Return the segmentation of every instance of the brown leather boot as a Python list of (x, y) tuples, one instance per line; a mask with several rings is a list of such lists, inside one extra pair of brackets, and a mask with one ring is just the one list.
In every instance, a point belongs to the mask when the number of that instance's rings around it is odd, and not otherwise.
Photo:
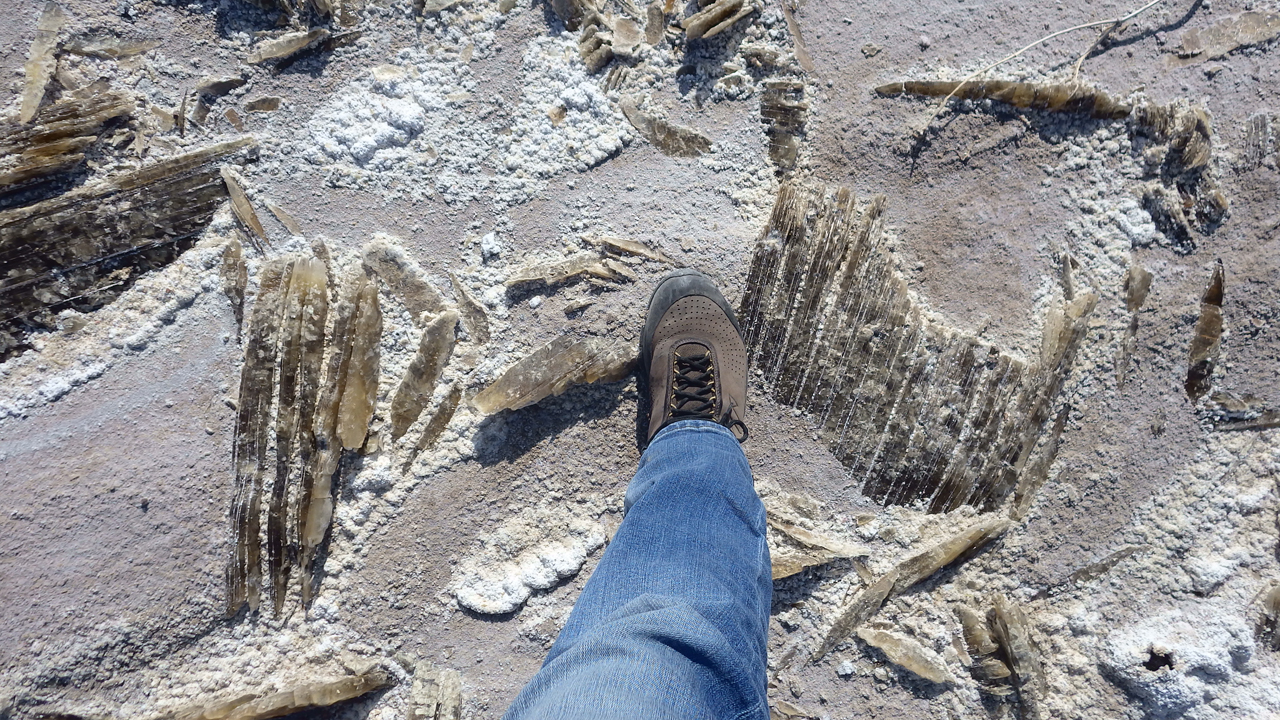
[(745, 424), (747, 373), (746, 351), (737, 321), (728, 303), (708, 277), (695, 270), (681, 268), (664, 276), (651, 296), (646, 322), (640, 340), (638, 373), (640, 393), (637, 427), (637, 445), (642, 452), (656, 433), (668, 424), (685, 419), (709, 420), (728, 427), (744, 443), (749, 433)]

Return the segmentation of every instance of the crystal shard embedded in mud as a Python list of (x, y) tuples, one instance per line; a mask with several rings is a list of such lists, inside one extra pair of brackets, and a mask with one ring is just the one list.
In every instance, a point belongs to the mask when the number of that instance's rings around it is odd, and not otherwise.
[(372, 283), (366, 283), (361, 287), (356, 300), (356, 312), (352, 324), (350, 354), (338, 407), (337, 436), (345, 449), (356, 449), (363, 445), (376, 404), (380, 364), (380, 341), (382, 329), (382, 317), (377, 287)]
[(242, 325), (245, 294), (247, 283), (247, 267), (243, 254), (243, 246), (238, 237), (234, 237), (224, 246), (221, 265), (221, 276), (224, 294), (228, 297), (238, 328)]
[(858, 637), (869, 645), (881, 650), (891, 662), (929, 681), (942, 684), (955, 682), (955, 679), (940, 656), (932, 650), (923, 646), (919, 642), (899, 633), (871, 628), (862, 628), (857, 631)]
[(53, 180), (58, 176), (83, 166), (87, 151), (96, 144), (108, 129), (131, 115), (136, 102), (132, 95), (116, 92), (92, 93), (89, 97), (67, 97), (42, 108), (30, 124), (8, 121), (0, 123), (0, 202), (13, 194)]
[(26, 78), (23, 90), (20, 117), (21, 123), (28, 123), (34, 118), (44, 97), (48, 83), (53, 76), (57, 63), (55, 56), (57, 44), (57, 35), (66, 21), (66, 17), (59, 5), (54, 2), (47, 2), (37, 23), (35, 35), (30, 48), (29, 57), (24, 67)]
[(620, 101), (619, 105), (627, 119), (642, 136), (666, 155), (678, 157), (697, 157), (709, 151), (712, 144), (711, 139), (694, 129), (676, 125), (655, 116), (639, 108), (632, 98), (625, 98)]
[(391, 432), (393, 441), (399, 439), (417, 419), (431, 399), (438, 381), (452, 353), (455, 342), (455, 328), (459, 319), (459, 312), (448, 310), (441, 313), (425, 325), (418, 349), (394, 395), (391, 408)]
[(276, 476), (269, 505), (267, 535), (268, 565), (272, 581), (275, 615), (281, 615), (291, 570), (297, 563), (300, 541), (297, 532), (304, 494), (298, 486), (306, 480), (305, 470), (315, 449), (314, 418), (320, 387), (328, 304), (327, 277), (321, 260), (312, 258), (294, 262), (280, 318), (278, 404), (276, 415)]
[(809, 105), (805, 98), (805, 86), (803, 82), (788, 80), (767, 80), (761, 100), (761, 118), (766, 124), (766, 134), (769, 139), (769, 158), (782, 170), (794, 168), (798, 154), (800, 137), (804, 131)]
[(253, 139), (245, 138), (200, 149), (83, 185), (61, 195), (26, 206), (0, 212), (0, 361), (22, 349), (27, 332), (57, 328), (56, 314), (67, 308), (87, 313), (109, 303), (144, 272), (169, 263), (192, 244), (227, 195), (215, 162), (254, 144)]
[(1202, 297), (1200, 313), (1190, 347), (1188, 358), (1188, 368), (1185, 383), (1185, 389), (1188, 395), (1193, 401), (1198, 400), (1206, 394), (1212, 385), (1211, 378), (1219, 357), (1223, 330), (1222, 317), (1222, 305), (1224, 297), (1224, 278), (1222, 265), (1219, 260), (1215, 265), (1210, 281)]
[(286, 279), (284, 261), (276, 260), (265, 265), (260, 272), (258, 296), (251, 315), (245, 343), (245, 358), (241, 373), (233, 456), (236, 484), (230, 513), (234, 548), (227, 572), (227, 616), (234, 616), (247, 603), (253, 612), (259, 606), (261, 587), (260, 513), (263, 475), (269, 450), (271, 417), (276, 367), (278, 317), (284, 298)]
[(821, 641), (811, 656), (812, 661), (817, 662), (830, 651), (843, 642), (863, 623), (876, 614), (892, 592), (898, 580), (899, 572), (895, 568), (855, 595), (837, 610), (831, 622), (823, 632)]
[(629, 344), (600, 339), (580, 339), (569, 336), (560, 336), (518, 361), (471, 401), (481, 413), (490, 414), (505, 410), (516, 410), (533, 404), (551, 395), (559, 395), (573, 385), (600, 382), (615, 382), (627, 376), (631, 371), (635, 357), (634, 348)]
[(881, 220), (885, 199), (880, 196), (860, 205), (846, 188), (829, 195), (789, 182), (780, 188), (773, 213), (754, 252), (739, 313), (752, 365), (757, 368), (775, 400), (810, 413), (826, 443), (865, 494), (885, 504), (925, 503), (934, 513), (967, 504), (992, 510), (1014, 489), (1047, 424), (1097, 298), (1086, 292), (1051, 308), (1045, 323), (1041, 358), (1030, 363), (926, 316), (911, 296), (885, 245)]
[(219, 701), (180, 710), (168, 716), (172, 720), (266, 720), (312, 709), (327, 707), (390, 686), (393, 682), (390, 676), (382, 669), (375, 669), (365, 673), (328, 681), (298, 684), (281, 691), (260, 697), (250, 694), (228, 701)]
[(993, 638), (1007, 660), (1017, 694), (1022, 720), (1041, 720), (1049, 717), (1043, 707), (1048, 689), (1046, 676), (1040, 661), (1039, 652), (1032, 643), (1028, 621), (1023, 611), (1004, 597), (999, 595), (988, 615), (988, 624)]

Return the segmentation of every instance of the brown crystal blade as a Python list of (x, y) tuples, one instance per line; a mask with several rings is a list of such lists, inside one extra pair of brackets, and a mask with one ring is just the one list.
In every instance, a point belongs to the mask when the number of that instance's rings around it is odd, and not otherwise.
[(483, 345), (488, 343), (491, 337), (488, 316), (483, 306), (474, 298), (453, 273), (449, 273), (462, 323), (468, 334), (471, 342), (477, 345)]
[(516, 410), (533, 404), (551, 395), (559, 395), (573, 385), (600, 382), (615, 382), (629, 375), (634, 364), (635, 350), (630, 344), (600, 339), (580, 339), (569, 336), (560, 336), (518, 361), (472, 400), (472, 405), (485, 414), (491, 414), (504, 410)]
[(1196, 325), (1189, 352), (1185, 388), (1188, 395), (1193, 401), (1198, 400), (1206, 394), (1212, 385), (1211, 377), (1219, 357), (1223, 330), (1222, 305), (1224, 297), (1224, 276), (1222, 263), (1218, 260), (1201, 302), (1201, 313)]
[(283, 260), (268, 262), (261, 270), (258, 295), (251, 315), (245, 343), (245, 359), (241, 371), (234, 449), (236, 484), (230, 516), (235, 545), (227, 573), (227, 616), (234, 616), (247, 603), (252, 611), (258, 608), (261, 585), (260, 538), (260, 511), (263, 473), (268, 452), (276, 366), (278, 319), (288, 281)]
[(438, 381), (452, 353), (455, 342), (455, 328), (459, 319), (458, 311), (447, 310), (428, 322), (423, 330), (418, 349), (393, 397), (391, 408), (391, 434), (393, 440), (398, 440), (418, 418), (431, 399)]
[(367, 271), (381, 279), (392, 293), (402, 301), (417, 323), (422, 324), (424, 314), (434, 315), (445, 310), (446, 306), (440, 293), (425, 278), (422, 268), (399, 248), (378, 237), (364, 247), (362, 256), (363, 264)]
[(627, 119), (643, 137), (665, 154), (677, 157), (697, 157), (709, 151), (712, 144), (711, 138), (694, 129), (676, 125), (641, 110), (631, 98), (624, 98), (619, 105)]
[(66, 21), (66, 17), (59, 5), (54, 2), (47, 2), (37, 23), (35, 35), (30, 48), (29, 58), (24, 67), (26, 76), (22, 97), (20, 112), (20, 122), (29, 123), (34, 119), (45, 94), (46, 88), (56, 69), (57, 35)]
[(343, 383), (338, 412), (337, 436), (344, 449), (357, 449), (363, 445), (376, 406), (380, 365), (380, 341), (382, 329), (382, 318), (377, 287), (372, 283), (367, 283), (360, 290), (356, 302), (356, 312), (353, 321), (350, 358)]
[(1098, 119), (1122, 119), (1128, 116), (1132, 109), (1130, 105), (1116, 101), (1100, 89), (1076, 83), (1036, 83), (996, 80), (962, 81), (907, 81), (891, 83), (877, 87), (874, 91), (883, 96), (913, 95), (929, 97), (953, 97), (963, 99), (989, 99), (1007, 103), (1016, 107), (1037, 109), (1055, 112), (1084, 113)]

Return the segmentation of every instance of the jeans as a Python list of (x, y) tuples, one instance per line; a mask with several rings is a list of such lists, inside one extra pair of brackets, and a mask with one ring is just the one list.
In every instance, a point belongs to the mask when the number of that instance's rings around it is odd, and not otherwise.
[(541, 669), (521, 692), (503, 717), (507, 720), (615, 719), (767, 719), (766, 650), (772, 587), (770, 558), (765, 539), (765, 510), (754, 489), (748, 463), (731, 431), (715, 423), (688, 419), (665, 427), (652, 440), (626, 493), (624, 520), (588, 581)]

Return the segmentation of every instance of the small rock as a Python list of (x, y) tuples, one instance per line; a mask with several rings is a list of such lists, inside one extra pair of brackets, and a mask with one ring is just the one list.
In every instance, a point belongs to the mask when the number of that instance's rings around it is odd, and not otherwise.
[(494, 232), (489, 232), (481, 238), (480, 242), (483, 259), (487, 262), (500, 257), (503, 248)]
[(531, 298), (529, 302), (529, 307), (532, 309), (536, 309), (542, 305), (543, 301), (543, 296), (536, 296)]
[(922, 50), (926, 49), (930, 47), (932, 43), (931, 38), (927, 35), (923, 34), (919, 36), (918, 41), (919, 45)]
[(865, 58), (869, 58), (873, 57), (881, 52), (881, 47), (872, 43), (867, 43), (862, 46), (861, 51)]
[(839, 677), (847, 678), (853, 675), (855, 670), (854, 664), (850, 660), (846, 660), (837, 665), (836, 672)]

